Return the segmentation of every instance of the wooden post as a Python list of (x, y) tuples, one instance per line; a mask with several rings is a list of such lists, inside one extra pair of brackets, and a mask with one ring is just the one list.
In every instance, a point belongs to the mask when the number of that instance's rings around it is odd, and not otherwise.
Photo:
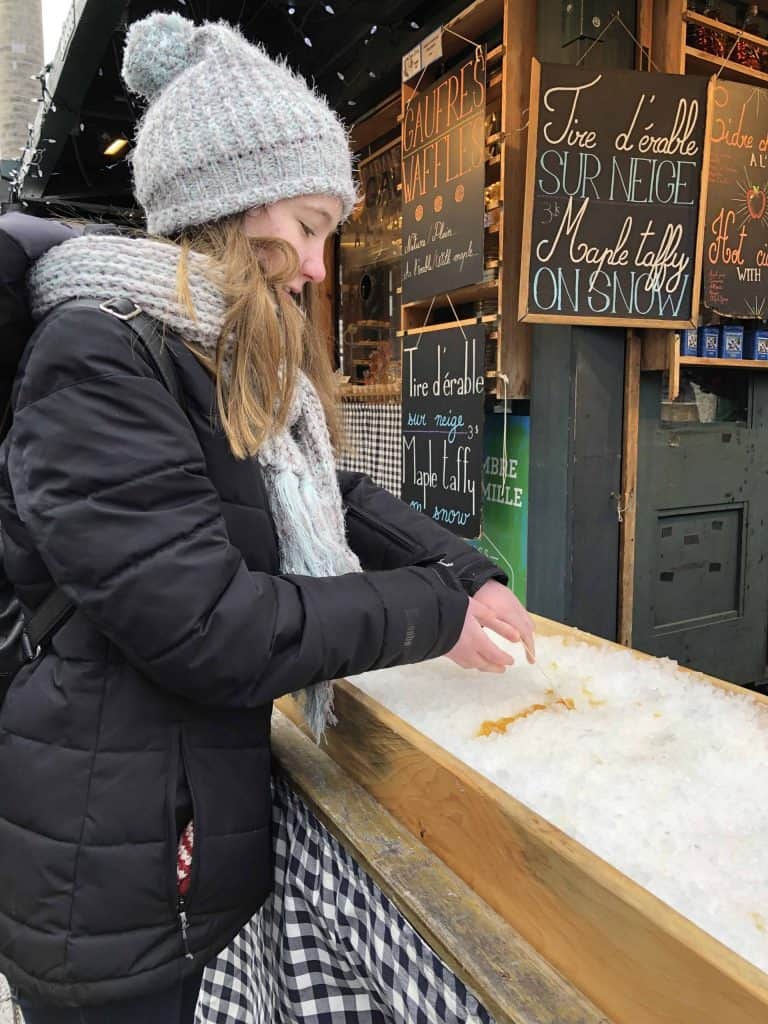
[(674, 332), (670, 331), (667, 334), (667, 350), (668, 354), (667, 358), (668, 376), (668, 401), (674, 401), (679, 396), (680, 388), (680, 368), (679, 345), (677, 338)]
[(640, 366), (641, 356), (641, 341), (636, 331), (630, 329), (627, 333), (625, 364), (624, 409), (622, 467), (622, 478), (620, 504), (621, 517), (620, 538), (620, 579), (618, 609), (618, 639), (621, 644), (631, 647), (634, 585), (636, 518), (636, 493), (638, 458)]
[(653, 3), (653, 49), (652, 58), (659, 71), (670, 73), (685, 73), (685, 22), (683, 16), (686, 6), (686, 0), (664, 0), (666, 1)]
[(653, 70), (650, 63), (653, 44), (653, 0), (638, 0), (636, 21), (637, 27), (637, 38), (640, 45), (636, 51), (635, 66), (637, 70), (646, 71)]
[(324, 281), (314, 286), (311, 304), (312, 316), (316, 327), (321, 336), (327, 340), (329, 355), (333, 365), (336, 365), (336, 352), (337, 344), (335, 323), (336, 267), (336, 235), (327, 240), (324, 251), (324, 258), (326, 274)]
[[(499, 280), (499, 305), (500, 323), (498, 368), (507, 376), (506, 389), (497, 387), (497, 396), (526, 397), (530, 391), (532, 327), (518, 320), (518, 300), (521, 260), (521, 239), (523, 235), (523, 207), (527, 133), (523, 116), (529, 107), (530, 69), (536, 35), (536, 5), (526, 0), (506, 0), (504, 5), (502, 103), (501, 124), (503, 135), (501, 158), (502, 205), (499, 246), (501, 269)], [(522, 259), (528, 259), (528, 252), (522, 252)]]

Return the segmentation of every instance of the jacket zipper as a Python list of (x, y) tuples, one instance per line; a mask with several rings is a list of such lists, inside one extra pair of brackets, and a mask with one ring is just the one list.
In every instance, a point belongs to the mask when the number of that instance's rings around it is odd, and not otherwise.
[(189, 945), (188, 931), (189, 927), (186, 909), (186, 903), (184, 897), (180, 894), (177, 895), (177, 911), (180, 923), (181, 935), (185, 953), (185, 958), (194, 960), (194, 956)]
[[(185, 958), (195, 959), (189, 943), (189, 921), (187, 911), (187, 898), (192, 891), (197, 872), (199, 834), (198, 830), (197, 811), (191, 779), (188, 767), (183, 735), (180, 731), (179, 737), (180, 763), (185, 776), (192, 804), (192, 819), (195, 823), (195, 835), (192, 853), (192, 862), (190, 872), (190, 882), (186, 896), (177, 891), (176, 896), (176, 907), (180, 928)], [(176, 868), (176, 858), (177, 850), (174, 850), (174, 873)], [(177, 885), (175, 878), (173, 883)]]

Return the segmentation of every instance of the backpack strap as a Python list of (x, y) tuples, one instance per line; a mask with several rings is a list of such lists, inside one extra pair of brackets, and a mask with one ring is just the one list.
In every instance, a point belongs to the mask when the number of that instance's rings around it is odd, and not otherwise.
[(117, 296), (103, 302), (87, 299), (74, 299), (57, 306), (56, 310), (79, 307), (98, 309), (126, 323), (141, 342), (150, 357), (156, 371), (163, 384), (181, 407), (186, 411), (185, 401), (174, 363), (165, 340), (167, 332), (174, 338), (173, 332), (168, 332), (162, 323), (147, 313), (138, 305), (129, 298)]
[(56, 588), (53, 592), (48, 595), (38, 607), (23, 628), (21, 640), (24, 653), (28, 661), (33, 661), (41, 654), (42, 648), (68, 618), (73, 611), (75, 606), (60, 589)]
[[(116, 297), (102, 303), (87, 299), (74, 299), (61, 304), (57, 309), (74, 307), (95, 308), (126, 322), (145, 348), (163, 384), (185, 412), (186, 407), (183, 393), (172, 357), (165, 341), (163, 325), (130, 299), (122, 297)], [(75, 609), (74, 605), (60, 589), (55, 588), (41, 603), (25, 625), (22, 634), (22, 645), (27, 661), (34, 661), (42, 652), (43, 647), (66, 621)]]

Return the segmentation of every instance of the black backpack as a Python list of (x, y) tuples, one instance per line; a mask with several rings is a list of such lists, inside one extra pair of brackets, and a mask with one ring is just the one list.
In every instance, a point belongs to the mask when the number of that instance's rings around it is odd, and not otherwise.
[[(57, 223), (17, 213), (0, 216), (0, 405), (3, 414), (0, 423), (0, 441), (6, 437), (12, 421), (11, 394), (18, 364), (25, 346), (34, 329), (27, 298), (26, 275), (33, 262), (52, 246), (81, 233)], [(54, 589), (28, 618), (4, 572), (2, 531), (0, 529), (0, 705), (18, 669), (41, 656), (47, 643), (74, 610), (74, 606), (62, 591)], [(72, 300), (56, 308), (75, 306), (96, 308), (127, 323), (149, 355), (161, 381), (183, 408), (184, 401), (174, 364), (164, 340), (164, 330), (161, 324), (128, 298), (117, 296), (105, 302), (82, 299)], [(95, 229), (105, 231), (103, 225)]]

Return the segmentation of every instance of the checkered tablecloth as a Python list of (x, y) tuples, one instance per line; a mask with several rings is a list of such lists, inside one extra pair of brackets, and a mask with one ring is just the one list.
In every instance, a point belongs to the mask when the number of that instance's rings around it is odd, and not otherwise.
[(204, 974), (197, 1014), (197, 1024), (458, 1024), (494, 1024), (488, 1012), (411, 927), (399, 911), (282, 780), (275, 783), (274, 816), (275, 890), (263, 908)]
[(342, 405), (342, 418), (347, 444), (339, 459), (339, 468), (367, 474), (376, 484), (387, 489), (397, 497), (401, 495), (401, 451), (402, 445), (401, 406), (399, 402), (376, 402), (344, 401)]

